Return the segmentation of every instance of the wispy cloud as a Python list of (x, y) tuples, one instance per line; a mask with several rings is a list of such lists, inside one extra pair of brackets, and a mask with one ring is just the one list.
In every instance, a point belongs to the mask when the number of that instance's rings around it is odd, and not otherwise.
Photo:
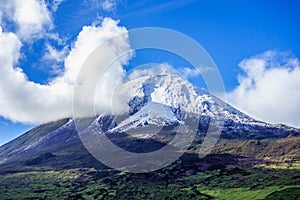
[(179, 0), (174, 0), (176, 1), (170, 1), (159, 4), (158, 4), (144, 8), (146, 3), (150, 1), (140, 1), (135, 5), (133, 5), (131, 9), (137, 10), (138, 11), (133, 11), (128, 14), (122, 16), (122, 18), (125, 18), (134, 16), (142, 14), (145, 15), (154, 14), (161, 11), (166, 11), (180, 8), (184, 6), (192, 3), (196, 1), (197, 0), (187, 0), (183, 1)]
[(83, 0), (83, 4), (89, 7), (89, 9), (93, 10), (97, 10), (103, 13), (103, 11), (109, 12), (113, 12), (116, 11), (118, 4), (118, 0)]
[(104, 0), (104, 3), (103, 1), (102, 6), (103, 10), (108, 11), (114, 11), (116, 8), (116, 2), (113, 0)]
[(140, 66), (129, 72), (128, 77), (129, 80), (131, 80), (144, 76), (151, 76), (161, 74), (165, 72), (168, 73), (177, 73), (172, 66), (167, 63), (149, 63)]
[(64, 0), (53, 0), (50, 4), (51, 10), (54, 12), (56, 12), (61, 3), (63, 3)]
[(197, 77), (202, 75), (204, 73), (208, 71), (214, 70), (214, 68), (212, 67), (207, 67), (191, 68), (186, 67), (182, 68), (179, 68), (178, 70), (186, 79), (191, 78)]

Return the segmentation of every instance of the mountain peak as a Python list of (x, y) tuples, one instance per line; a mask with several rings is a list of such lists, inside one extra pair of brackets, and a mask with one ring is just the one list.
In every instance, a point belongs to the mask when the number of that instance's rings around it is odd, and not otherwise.
[[(128, 102), (129, 111), (128, 115), (123, 116), (113, 115), (101, 115), (94, 118), (93, 123), (88, 124), (87, 131), (93, 135), (102, 134), (110, 134), (117, 136), (115, 133), (132, 133), (139, 138), (149, 138), (153, 136), (157, 133), (164, 134), (172, 128), (177, 128), (182, 126), (192, 131), (196, 131), (199, 136), (205, 135), (210, 125), (215, 121), (219, 120), (224, 122), (221, 132), (220, 138), (242, 140), (253, 139), (276, 138), (282, 138), (292, 135), (299, 135), (300, 131), (297, 129), (283, 125), (273, 125), (258, 121), (241, 112), (205, 91), (196, 87), (178, 75), (163, 72), (158, 75), (145, 76), (129, 81), (123, 85), (121, 92), (129, 95)], [(40, 151), (55, 151), (60, 148), (73, 148), (74, 144), (81, 145), (77, 132), (75, 124), (76, 120), (65, 119), (40, 126), (1, 147), (0, 163), (5, 163), (13, 160), (31, 156)]]
[[(271, 130), (282, 129), (294, 130), (293, 128), (280, 125), (272, 125), (254, 119), (236, 109), (214, 96), (192, 84), (179, 75), (165, 71), (158, 74), (143, 76), (129, 81), (123, 85), (122, 91), (125, 95), (129, 96), (128, 100), (129, 114), (127, 118), (117, 122), (118, 125), (109, 132), (124, 132), (142, 127), (156, 126), (161, 127), (173, 124), (184, 124), (184, 118), (193, 118), (197, 125), (207, 127), (211, 120), (224, 121), (224, 130), (229, 138), (234, 137), (243, 137), (251, 132), (259, 137), (264, 137), (260, 132), (265, 128)], [(234, 136), (230, 133), (235, 133), (239, 132), (239, 136)], [(273, 131), (275, 133), (280, 136), (280, 131)], [(271, 134), (272, 130), (267, 133)]]
[(197, 100), (198, 96), (208, 95), (204, 90), (197, 88), (190, 83), (186, 80), (176, 74), (168, 73), (164, 71), (157, 75), (145, 76), (132, 80), (128, 82), (124, 85), (124, 91), (132, 97), (132, 99), (137, 98), (142, 98), (145, 100), (158, 103), (175, 108), (183, 108), (185, 111), (193, 113), (200, 113), (199, 106)]

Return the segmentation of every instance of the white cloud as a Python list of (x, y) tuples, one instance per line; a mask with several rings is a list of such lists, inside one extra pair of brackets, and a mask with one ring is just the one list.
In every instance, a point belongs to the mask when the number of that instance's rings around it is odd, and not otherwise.
[(2, 21), (5, 19), (9, 23), (13, 22), (17, 28), (17, 33), (16, 33), (21, 40), (28, 40), (34, 37), (41, 37), (45, 34), (47, 29), (51, 29), (53, 25), (52, 23), (51, 14), (47, 8), (46, 3), (42, 0), (2, 0), (0, 8), (0, 16), (2, 16)]
[[(55, 12), (63, 0), (52, 0), (47, 6), (45, 0), (3, 0), (0, 5), (0, 70), (1, 74), (0, 85), (0, 115), (8, 119), (15, 121), (29, 123), (37, 123), (49, 121), (72, 116), (72, 107), (73, 87), (80, 69), (85, 60), (96, 47), (105, 41), (110, 40), (109, 45), (105, 47), (113, 49), (114, 54), (117, 58), (124, 51), (131, 50), (128, 41), (127, 30), (123, 27), (118, 26), (118, 22), (109, 18), (104, 18), (101, 24), (95, 23), (90, 26), (84, 26), (71, 47), (65, 45), (65, 41), (61, 39), (55, 31), (51, 12)], [(51, 65), (52, 72), (60, 75), (44, 85), (30, 81), (20, 67), (18, 68), (22, 45), (40, 38), (46, 38), (57, 42), (61, 49), (57, 49), (49, 43), (46, 43), (46, 51), (41, 59), (46, 63)], [(126, 63), (131, 55), (120, 57), (115, 61), (110, 70), (106, 73), (106, 77), (99, 89), (103, 91), (97, 97), (96, 107), (98, 112), (106, 112), (111, 104), (111, 88), (114, 82), (118, 82), (123, 78), (124, 72), (122, 65)], [(104, 10), (111, 11), (116, 5), (114, 1), (101, 1)], [(101, 56), (107, 57), (105, 50)], [(15, 30), (11, 33), (7, 30)], [(118, 35), (119, 37), (113, 38)]]
[(108, 12), (114, 12), (116, 10), (117, 6), (117, 0), (83, 0), (83, 5), (90, 7), (91, 7), (99, 12), (99, 11), (103, 13), (103, 11)]
[(98, 83), (95, 94), (95, 101), (96, 102), (95, 108), (97, 113), (107, 113), (112, 111), (113, 88), (122, 80), (125, 73), (122, 66), (127, 63), (131, 56), (131, 52), (127, 55), (121, 56), (124, 52), (128, 52), (131, 50), (129, 44), (127, 30), (123, 27), (118, 27), (118, 21), (115, 21), (109, 18), (105, 18), (102, 22), (101, 27), (91, 26), (85, 26), (80, 33), (72, 50), (65, 61), (65, 73), (62, 78), (63, 82), (74, 83), (81, 66), (83, 65), (85, 60), (99, 45), (105, 41), (110, 41), (100, 49), (104, 49), (102, 56), (104, 60), (112, 57), (117, 59), (110, 65), (110, 68), (105, 72), (107, 66), (103, 66), (103, 63), (98, 63), (98, 69), (95, 69), (95, 73), (104, 73), (104, 76), (101, 83)]
[(113, 0), (104, 0), (102, 4), (102, 6), (103, 10), (107, 11), (111, 11), (115, 10), (116, 6), (116, 2)]
[(152, 75), (156, 75), (161, 74), (165, 72), (170, 73), (177, 74), (181, 76), (186, 79), (193, 78), (201, 76), (201, 74), (209, 70), (210, 70), (214, 69), (210, 67), (193, 68), (185, 67), (180, 67), (176, 68), (176, 69), (169, 64), (167, 63), (150, 63), (139, 66), (130, 72), (128, 77), (130, 81), (131, 80), (142, 76)]
[(180, 68), (179, 70), (182, 75), (187, 79), (189, 78), (198, 77), (205, 72), (210, 70), (214, 70), (213, 69), (212, 67), (203, 67), (193, 68), (183, 67), (185, 68)]
[(47, 51), (46, 49), (46, 53), (43, 58), (43, 59), (48, 60), (52, 60), (58, 62), (62, 62), (64, 61), (66, 57), (69, 52), (67, 47), (66, 45), (63, 49), (59, 50), (49, 44), (47, 44), (46, 47)]
[(144, 76), (151, 76), (161, 74), (165, 72), (172, 73), (176, 73), (176, 71), (167, 63), (160, 63), (162, 64), (156, 63), (149, 63), (147, 64), (141, 65), (137, 67), (136, 67), (131, 71), (128, 72), (128, 79), (131, 80)]
[[(117, 54), (130, 49), (127, 39), (127, 32), (125, 28), (119, 27), (117, 22), (107, 17), (103, 22), (101, 26), (85, 26), (79, 34), (70, 52), (65, 60), (65, 70), (63, 74), (46, 85), (43, 85), (29, 81), (22, 69), (14, 67), (18, 61), (20, 54), (20, 49), (22, 44), (16, 34), (0, 31), (0, 70), (1, 74), (0, 85), (0, 115), (6, 118), (14, 121), (32, 123), (37, 123), (55, 120), (59, 118), (68, 117), (72, 117), (72, 95), (74, 83), (80, 68), (83, 62), (92, 51), (96, 47), (105, 41), (119, 34), (123, 36), (116, 41), (112, 40), (110, 44), (111, 48), (115, 49), (116, 56)], [(109, 87), (111, 82), (116, 81), (122, 77), (122, 66), (130, 57), (123, 57), (116, 62), (111, 71), (107, 73), (107, 79), (108, 81), (105, 85)], [(97, 103), (105, 106), (110, 103), (109, 99), (98, 99)], [(111, 90), (102, 90), (103, 93)], [(106, 55), (100, 55), (105, 57)]]
[(259, 119), (273, 123), (282, 123), (298, 127), (300, 127), (300, 108), (299, 104), (300, 100), (300, 63), (298, 59), (285, 52), (267, 51), (265, 53), (245, 59), (239, 63), (240, 68), (243, 70), (244, 74), (238, 77), (239, 84), (233, 91), (228, 94), (229, 103), (249, 114)]
[(50, 5), (52, 11), (56, 12), (59, 6), (64, 0), (53, 0)]
[(59, 93), (59, 91), (50, 90), (51, 86), (45, 86), (28, 81), (27, 77), (20, 68), (15, 68), (14, 66), (17, 62), (20, 54), (21, 42), (14, 33), (8, 33), (0, 32), (0, 47), (4, 49), (0, 53), (1, 72), (0, 87), (0, 114), (5, 117), (11, 119), (18, 121), (27, 122), (31, 122), (38, 121), (39, 116), (43, 120), (49, 119), (53, 117), (53, 112), (56, 108), (52, 110), (47, 111), (46, 109), (48, 105), (53, 104), (53, 98), (58, 99), (54, 101), (60, 101), (63, 105), (65, 101)]
[[(84, 26), (79, 34), (70, 54), (68, 56), (65, 61), (65, 66), (66, 70), (65, 74), (63, 78), (68, 82), (74, 83), (77, 74), (80, 68), (87, 57), (98, 45), (109, 39), (113, 37), (127, 32), (125, 28), (117, 26), (118, 22), (109, 18), (105, 18), (102, 23), (102, 27), (92, 26)], [(129, 47), (125, 37), (123, 41), (119, 41), (119, 44), (115, 46), (123, 47), (127, 45), (128, 49)]]
[(56, 75), (61, 75), (63, 72), (64, 71), (63, 66), (65, 59), (69, 53), (69, 48), (66, 46), (65, 46), (61, 49), (57, 49), (49, 44), (46, 44), (46, 51), (43, 56), (42, 59), (44, 66), (44, 68), (47, 68), (49, 74)]

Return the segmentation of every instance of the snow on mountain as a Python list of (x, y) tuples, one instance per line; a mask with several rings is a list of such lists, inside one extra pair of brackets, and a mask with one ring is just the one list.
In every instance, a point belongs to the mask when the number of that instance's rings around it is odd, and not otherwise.
[(118, 124), (119, 125), (110, 131), (127, 131), (132, 128), (150, 125), (165, 126), (177, 122), (182, 122), (179, 112), (189, 115), (200, 116), (205, 116), (220, 119), (232, 120), (234, 122), (238, 123), (257, 124), (261, 124), (262, 122), (257, 121), (242, 113), (205, 91), (196, 87), (189, 82), (178, 75), (165, 72), (159, 75), (145, 76), (127, 82), (122, 90), (124, 94), (130, 95), (129, 106), (129, 112), (131, 115), (123, 121)]
[[(131, 135), (141, 138), (149, 138), (159, 132), (164, 135), (164, 131), (160, 132), (164, 127), (177, 128), (184, 128), (198, 132), (200, 136), (205, 134), (212, 121), (216, 120), (220, 120), (224, 122), (222, 129), (221, 138), (242, 140), (253, 139), (276, 138), (283, 138), (290, 135), (295, 136), (300, 135), (300, 130), (298, 129), (279, 124), (275, 125), (258, 121), (246, 115), (205, 91), (196, 87), (178, 75), (163, 73), (159, 75), (145, 76), (126, 82), (121, 90), (120, 95), (127, 95), (128, 115), (102, 115), (95, 117), (92, 121), (82, 133), (88, 132), (94, 134), (116, 133), (125, 132)], [(33, 155), (36, 152), (52, 150), (62, 146), (66, 148), (82, 144), (78, 136), (76, 126), (76, 121), (81, 121), (85, 124), (85, 118), (75, 120), (71, 119), (64, 119), (39, 126), (28, 132), (16, 139), (0, 147), (0, 164), (15, 159)]]
[[(195, 86), (177, 74), (173, 74), (166, 72), (157, 75), (145, 76), (131, 80), (124, 84), (119, 96), (127, 96), (129, 108), (127, 117), (115, 118), (115, 126), (107, 132), (126, 132), (141, 128), (152, 127), (162, 127), (179, 124), (185, 126), (185, 119), (192, 120), (198, 131), (205, 131), (209, 125), (211, 120), (218, 120), (224, 122), (222, 134), (224, 138), (253, 138), (280, 137), (284, 137), (294, 132), (299, 132), (299, 130), (294, 128), (279, 124), (269, 124), (254, 119), (239, 111), (223, 101), (205, 91)], [(141, 137), (147, 137), (153, 135), (149, 131), (144, 133)]]
[(71, 143), (74, 141), (78, 140), (78, 136), (76, 133), (74, 120), (70, 119), (64, 119), (55, 121), (38, 126), (17, 138), (4, 145), (0, 147), (0, 164), (6, 162), (6, 160), (12, 160), (16, 158), (23, 158), (24, 156), (33, 154), (40, 151), (45, 150), (56, 145), (60, 144), (64, 144)]

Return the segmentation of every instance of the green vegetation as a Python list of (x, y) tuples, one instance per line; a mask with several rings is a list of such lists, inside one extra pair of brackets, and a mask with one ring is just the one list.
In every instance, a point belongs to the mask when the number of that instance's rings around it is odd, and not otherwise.
[[(288, 188), (290, 187), (274, 186), (272, 187), (267, 187), (262, 189), (254, 190), (249, 190), (249, 188), (242, 188), (222, 189), (210, 190), (203, 190), (202, 192), (209, 195), (213, 196), (216, 199), (222, 200), (237, 199), (249, 200), (260, 199), (264, 199), (270, 194), (276, 191), (276, 192), (279, 191), (283, 190), (284, 188)], [(299, 190), (300, 188), (300, 187), (298, 188)], [(298, 196), (299, 197), (300, 199), (300, 196)], [(283, 198), (286, 199), (288, 198)]]
[(185, 162), (178, 161), (172, 165), (158, 171), (144, 174), (133, 174), (107, 169), (83, 168), (52, 171), (36, 171), (12, 173), (0, 175), (0, 199), (252, 199), (283, 199), (295, 199), (300, 198), (300, 174), (298, 169), (290, 169), (250, 168), (239, 167), (230, 165), (222, 166), (218, 169), (200, 171), (195, 169), (195, 165), (187, 164), (187, 161), (195, 162), (193, 157), (188, 157), (183, 159)]
[[(142, 174), (134, 174), (116, 171), (108, 168), (100, 163), (86, 151), (80, 140), (74, 140), (68, 144), (56, 142), (25, 155), (21, 155), (19, 159), (0, 165), (0, 199), (102, 199), (196, 199), (248, 199), (252, 200), (261, 199), (275, 200), (280, 199), (300, 199), (300, 162), (299, 151), (300, 137), (291, 137), (275, 140), (251, 140), (247, 141), (239, 140), (220, 140), (212, 152), (203, 159), (199, 159), (198, 154), (202, 138), (197, 138), (192, 146), (181, 158), (171, 165), (154, 172)], [(66, 121), (58, 121), (53, 126), (37, 127), (10, 144), (2, 147), (4, 153), (0, 152), (0, 158), (12, 154), (15, 148), (23, 149), (23, 145), (45, 136), (48, 131), (60, 126)], [(152, 141), (134, 139), (119, 135), (111, 135), (110, 138), (113, 143), (127, 150), (134, 152), (140, 152), (143, 148), (147, 152), (160, 148), (164, 141)]]
[(300, 188), (298, 187), (291, 187), (277, 191), (274, 192), (268, 195), (265, 199), (268, 200), (275, 200), (288, 199), (292, 199), (297, 200), (295, 199), (300, 199)]
[(273, 164), (262, 164), (258, 166), (261, 167), (273, 169), (286, 169), (293, 170), (291, 169), (300, 170), (300, 162), (298, 161), (299, 162), (289, 163), (279, 163), (275, 164), (277, 163)]
[(25, 172), (0, 176), (0, 192), (1, 194), (0, 199), (130, 199), (143, 199), (147, 198), (156, 199), (189, 199), (197, 196), (201, 199), (212, 199), (207, 195), (202, 194), (194, 188), (188, 189), (182, 189), (181, 185), (173, 184), (169, 185), (158, 181), (152, 182), (148, 180), (143, 180), (139, 178), (133, 179), (130, 178), (131, 175), (120, 175), (112, 171), (96, 171), (93, 169), (77, 169), (75, 170), (37, 172)]

